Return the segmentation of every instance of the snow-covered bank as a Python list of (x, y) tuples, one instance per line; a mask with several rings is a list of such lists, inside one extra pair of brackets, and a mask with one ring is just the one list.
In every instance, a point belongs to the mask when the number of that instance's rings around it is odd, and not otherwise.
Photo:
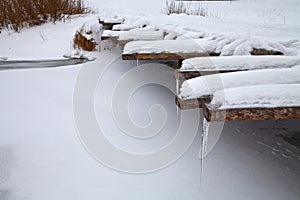
[(287, 1), (275, 0), (266, 0), (262, 1), (252, 0), (244, 0), (228, 2), (213, 1), (201, 2), (196, 2), (191, 4), (200, 4), (201, 7), (206, 8), (211, 15), (206, 17), (179, 15), (166, 16), (161, 14), (161, 9), (165, 7), (165, 0), (157, 0), (149, 2), (137, 1), (121, 2), (117, 0), (113, 0), (108, 2), (103, 0), (89, 0), (90, 4), (98, 8), (101, 14), (105, 14), (109, 16), (114, 15), (123, 15), (129, 18), (134, 16), (137, 21), (142, 18), (143, 21), (150, 18), (150, 23), (165, 27), (169, 27), (170, 29), (179, 33), (189, 31), (205, 32), (209, 33), (238, 34), (247, 34), (277, 41), (286, 41), (294, 39), (299, 39), (300, 27), (298, 20), (300, 16), (299, 12), (300, 6), (299, 0), (291, 0)]
[(0, 57), (5, 57), (9, 60), (16, 60), (53, 59), (61, 59), (65, 54), (69, 54), (73, 52), (73, 44), (72, 44), (75, 33), (84, 23), (89, 22), (97, 22), (98, 17), (94, 15), (87, 15), (83, 16), (78, 16), (72, 17), (71, 21), (63, 22), (49, 23), (27, 29), (24, 29), (19, 33), (3, 31), (0, 35)]
[[(50, 59), (59, 58), (64, 54), (72, 52), (72, 40), (75, 33), (85, 22), (93, 23), (97, 23), (99, 17), (104, 17), (108, 19), (115, 19), (124, 18), (125, 24), (120, 25), (119, 29), (124, 29), (142, 27), (147, 24), (150, 27), (162, 30), (167, 33), (164, 39), (183, 39), (204, 37), (210, 40), (214, 40), (214, 43), (210, 43), (222, 55), (243, 55), (253, 47), (278, 50), (287, 55), (296, 55), (300, 48), (300, 25), (296, 19), (300, 18), (298, 10), (300, 9), (299, 0), (293, 0), (283, 3), (278, 0), (272, 0), (260, 2), (249, 0), (226, 2), (201, 2), (201, 6), (220, 14), (221, 17), (215, 17), (211, 16), (203, 17), (199, 16), (173, 15), (168, 16), (161, 14), (161, 9), (165, 2), (161, 0), (152, 1), (148, 4), (144, 2), (136, 1), (130, 1), (124, 5), (116, 0), (108, 2), (90, 0), (91, 5), (95, 5), (99, 10), (99, 14), (82, 17), (76, 17), (67, 23), (59, 22), (55, 24), (47, 24), (28, 29), (24, 29), (21, 33), (8, 33), (4, 30), (0, 36), (0, 57), (5, 57), (9, 59), (25, 59), (46, 58)], [(24, 41), (30, 40), (30, 46), (24, 47)], [(280, 19), (286, 19), (283, 25)], [(129, 34), (131, 38), (133, 34)]]

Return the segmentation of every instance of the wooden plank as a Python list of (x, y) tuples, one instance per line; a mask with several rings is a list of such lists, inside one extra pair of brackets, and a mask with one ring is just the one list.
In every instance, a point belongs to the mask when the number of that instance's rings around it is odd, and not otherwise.
[(278, 120), (285, 119), (300, 118), (300, 107), (281, 107), (279, 108), (274, 108), (274, 119)]
[(204, 115), (208, 122), (209, 121), (224, 121), (245, 120), (278, 120), (287, 119), (300, 118), (300, 107), (288, 107), (266, 108), (247, 108), (225, 109), (217, 109), (211, 108), (205, 104), (203, 108)]
[[(138, 53), (126, 54), (122, 54), (123, 61), (124, 60), (172, 60), (181, 60), (196, 57), (201, 57), (216, 56), (220, 56), (220, 53), (212, 52), (207, 52), (203, 53)], [(269, 55), (283, 55), (283, 53), (278, 51), (269, 50), (261, 49), (253, 49), (250, 53), (253, 55), (262, 55), (260, 56)]]
[(175, 102), (178, 107), (182, 110), (192, 109), (201, 108), (205, 105), (204, 104), (211, 102), (212, 96), (206, 96), (199, 98), (187, 99), (183, 99), (177, 96), (175, 98)]
[(119, 45), (124, 45), (128, 43), (129, 42), (134, 41), (132, 40), (119, 40), (117, 41)]
[(104, 29), (108, 30), (112, 30), (112, 29), (114, 25), (118, 25), (122, 23), (118, 22), (103, 22), (103, 25)]
[(118, 40), (118, 36), (101, 36), (101, 40), (108, 40), (117, 41)]
[(278, 51), (268, 50), (264, 49), (252, 48), (254, 49), (250, 52), (252, 56), (253, 55), (284, 55), (282, 52)]
[(122, 54), (122, 59), (125, 60), (180, 60), (195, 57), (215, 56), (219, 56), (221, 54), (212, 52), (208, 52), (206, 53), (138, 53), (126, 54)]
[(221, 73), (225, 73), (241, 71), (246, 71), (244, 70), (237, 70), (239, 69), (233, 70), (202, 70), (186, 71), (182, 71), (178, 69), (176, 70), (175, 71), (175, 78), (179, 80), (186, 80), (197, 77), (202, 76), (208, 75)]

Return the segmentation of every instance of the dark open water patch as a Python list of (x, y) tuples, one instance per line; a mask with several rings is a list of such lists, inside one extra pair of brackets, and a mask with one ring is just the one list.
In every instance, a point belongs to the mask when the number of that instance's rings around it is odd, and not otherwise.
[(23, 60), (19, 61), (19, 60), (0, 61), (0, 70), (23, 69), (38, 68), (52, 68), (65, 66), (82, 64), (93, 60), (86, 58), (70, 58), (72, 59), (68, 59), (48, 60)]
[(269, 130), (276, 133), (276, 136), (281, 138), (286, 142), (296, 147), (300, 150), (300, 120), (298, 119), (292, 119), (288, 120), (282, 120), (276, 121), (275, 125), (270, 128), (261, 128), (259, 129), (264, 130), (268, 131)]
[(288, 135), (282, 135), (282, 138), (287, 142), (293, 145), (298, 147), (300, 150), (300, 131), (296, 131)]

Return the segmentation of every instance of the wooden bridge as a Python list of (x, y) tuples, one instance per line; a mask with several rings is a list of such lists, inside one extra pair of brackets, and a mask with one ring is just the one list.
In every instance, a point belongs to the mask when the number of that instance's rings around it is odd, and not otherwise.
[[(159, 44), (164, 44), (164, 41), (156, 40), (152, 42), (158, 44), (156, 47), (162, 51), (148, 51), (147, 45), (143, 46), (138, 45), (140, 41), (128, 40), (119, 40), (120, 31), (115, 31), (110, 35), (104, 35), (100, 38), (103, 40), (109, 40), (115, 42), (121, 46), (125, 45), (122, 60), (178, 60), (179, 64), (174, 73), (177, 85), (177, 90), (178, 92), (175, 98), (176, 105), (181, 109), (203, 109), (204, 117), (209, 121), (220, 121), (243, 120), (264, 120), (273, 119), (277, 120), (295, 118), (300, 118), (300, 106), (269, 107), (236, 107), (225, 109), (212, 107), (210, 103), (214, 97), (213, 94), (194, 98), (183, 98), (178, 94), (180, 85), (183, 81), (197, 77), (218, 74), (235, 73), (241, 71), (247, 71), (280, 67), (283, 65), (258, 67), (254, 66), (250, 63), (248, 67), (230, 66), (232, 67), (215, 67), (213, 61), (211, 66), (206, 68), (186, 69), (181, 69), (183, 62), (188, 62), (188, 58), (198, 58), (209, 57), (209, 59), (217, 59), (222, 57), (219, 52), (203, 51), (204, 50), (197, 51), (191, 50), (193, 51), (184, 50), (184, 45), (178, 52), (174, 51), (169, 51), (165, 49), (166, 45), (159, 46)], [(279, 51), (253, 48), (249, 53), (254, 57), (250, 58), (257, 59), (257, 55), (262, 56), (274, 56), (274, 57), (283, 55), (283, 53)], [(118, 25), (123, 22), (111, 22), (103, 20), (98, 22), (102, 23), (105, 29), (112, 30), (114, 25)], [(130, 51), (126, 50), (126, 45), (137, 45), (137, 51)], [(179, 46), (182, 45), (182, 41), (173, 40), (167, 42), (175, 46), (177, 42)], [(233, 56), (229, 59), (237, 59), (237, 57)], [(285, 56), (282, 60), (284, 64), (286, 58)], [(284, 66), (288, 68), (292, 66)], [(143, 44), (144, 40), (140, 42)]]

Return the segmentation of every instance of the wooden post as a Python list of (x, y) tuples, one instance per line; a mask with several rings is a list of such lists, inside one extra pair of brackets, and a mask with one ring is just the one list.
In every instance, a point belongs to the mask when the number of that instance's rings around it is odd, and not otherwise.
[(187, 99), (183, 99), (178, 96), (175, 97), (175, 102), (178, 107), (183, 110), (199, 108), (202, 108), (205, 103), (209, 103), (210, 102), (212, 97), (210, 96), (204, 96), (200, 98)]

